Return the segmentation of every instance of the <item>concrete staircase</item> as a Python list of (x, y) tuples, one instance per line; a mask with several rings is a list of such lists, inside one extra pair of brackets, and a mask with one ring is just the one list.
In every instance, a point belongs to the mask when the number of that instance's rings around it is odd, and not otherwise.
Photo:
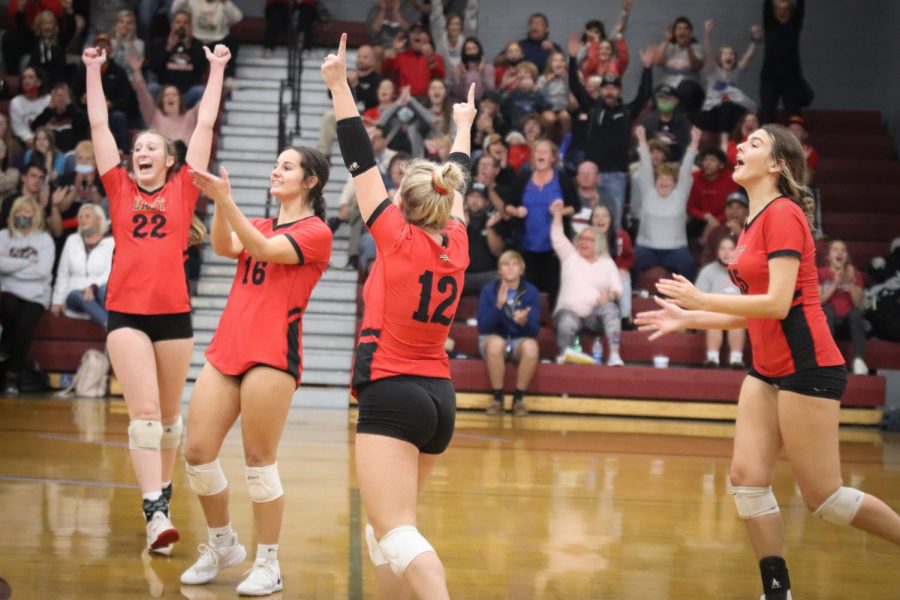
[[(224, 105), (225, 114), (217, 155), (218, 165), (224, 165), (229, 172), (235, 197), (244, 214), (250, 217), (264, 217), (269, 175), (277, 155), (279, 81), (286, 77), (287, 49), (278, 49), (273, 57), (264, 59), (260, 46), (242, 46), (237, 70), (239, 86)], [(303, 320), (303, 382), (293, 402), (299, 406), (348, 407), (348, 390), (356, 317), (356, 272), (342, 270), (347, 261), (347, 230), (343, 227), (335, 236), (331, 265), (314, 291)], [(197, 297), (193, 298), (195, 346), (185, 397), (189, 397), (190, 389), (204, 362), (204, 352), (213, 335), (228, 295), (237, 266), (235, 261), (216, 256), (210, 247), (203, 249), (203, 261)], [(301, 133), (291, 141), (297, 145), (316, 146), (321, 115), (332, 106), (318, 70), (325, 51), (318, 50), (303, 60), (301, 120)], [(335, 144), (330, 177), (325, 192), (329, 215), (336, 214), (341, 190), (348, 177)], [(289, 131), (295, 126), (292, 115), (287, 123)]]

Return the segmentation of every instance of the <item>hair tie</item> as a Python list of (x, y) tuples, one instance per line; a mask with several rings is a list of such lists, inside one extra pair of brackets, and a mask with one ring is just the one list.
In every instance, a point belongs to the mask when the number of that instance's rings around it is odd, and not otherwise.
[(442, 195), (447, 195), (451, 192), (447, 188), (438, 183), (437, 178), (438, 173), (436, 169), (432, 175), (432, 186), (436, 192)]

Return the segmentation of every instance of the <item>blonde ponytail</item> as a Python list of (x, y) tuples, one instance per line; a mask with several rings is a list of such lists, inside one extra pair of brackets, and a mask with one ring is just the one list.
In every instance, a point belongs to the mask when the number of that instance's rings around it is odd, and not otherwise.
[(425, 229), (443, 229), (447, 223), (455, 194), (464, 183), (464, 175), (461, 169), (452, 162), (439, 165), (426, 160), (418, 159), (411, 162), (408, 166), (398, 192), (403, 202), (404, 216), (409, 223)]

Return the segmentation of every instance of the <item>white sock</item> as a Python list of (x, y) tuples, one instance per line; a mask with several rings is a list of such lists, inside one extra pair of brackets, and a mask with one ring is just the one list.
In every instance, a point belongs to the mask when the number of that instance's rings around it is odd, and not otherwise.
[(159, 499), (162, 495), (162, 491), (160, 490), (149, 492), (142, 494), (142, 498), (145, 500), (155, 501)]
[(707, 351), (707, 361), (712, 362), (718, 364), (719, 362), (719, 352), (717, 351)]
[(220, 548), (230, 546), (234, 544), (235, 540), (234, 532), (230, 523), (222, 527), (216, 528), (208, 527), (208, 537), (210, 546)]
[(730, 351), (730, 363), (735, 363), (742, 362), (743, 360), (743, 353), (741, 352), (732, 351), (731, 353)]
[(277, 560), (278, 544), (267, 545), (265, 544), (258, 544), (257, 549), (256, 560)]

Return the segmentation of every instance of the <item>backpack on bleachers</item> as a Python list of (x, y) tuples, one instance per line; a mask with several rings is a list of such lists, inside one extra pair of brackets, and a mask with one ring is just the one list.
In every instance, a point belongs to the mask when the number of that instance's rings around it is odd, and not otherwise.
[(62, 397), (73, 396), (98, 398), (107, 396), (110, 363), (105, 353), (90, 348), (83, 355), (78, 369), (71, 383), (65, 390), (61, 390), (58, 395)]

